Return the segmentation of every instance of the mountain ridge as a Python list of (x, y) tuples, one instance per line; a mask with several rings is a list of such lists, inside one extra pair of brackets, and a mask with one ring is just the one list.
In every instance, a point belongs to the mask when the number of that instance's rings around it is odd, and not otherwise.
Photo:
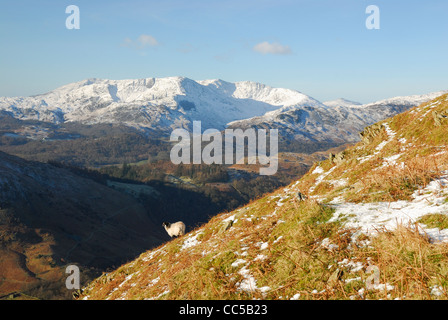
[(358, 141), (357, 131), (362, 131), (363, 127), (398, 113), (443, 94), (443, 91), (427, 94), (393, 98), (362, 105), (344, 99), (330, 102), (330, 106), (296, 90), (271, 87), (260, 83), (248, 81), (230, 82), (219, 79), (197, 81), (184, 77), (177, 77), (113, 80), (92, 78), (65, 85), (44, 94), (28, 97), (0, 97), (0, 111), (22, 120), (37, 120), (55, 123), (78, 122), (89, 125), (103, 123), (122, 124), (167, 137), (174, 128), (192, 129), (192, 121), (201, 120), (203, 129), (214, 128), (221, 130), (230, 127), (267, 127), (280, 130), (280, 135), (300, 141), (351, 142)]
[[(151, 117), (163, 127), (168, 121), (170, 125), (183, 125), (183, 118), (189, 113), (205, 122), (205, 127), (214, 125), (221, 129), (230, 121), (254, 115), (260, 115), (267, 111), (276, 109), (280, 105), (296, 103), (302, 100), (314, 104), (319, 104), (315, 100), (297, 91), (288, 89), (274, 88), (258, 83), (247, 81), (232, 83), (221, 80), (212, 80), (196, 81), (183, 77), (168, 77), (127, 80), (89, 79), (66, 85), (41, 95), (30, 97), (0, 98), (0, 108), (19, 118), (26, 119), (44, 120), (52, 122), (73, 121), (78, 121), (90, 123), (101, 122), (117, 122), (150, 127)], [(123, 105), (131, 109), (135, 114), (126, 113)], [(115, 118), (107, 115), (111, 112), (116, 114)], [(199, 114), (209, 112), (209, 116)]]
[(323, 102), (323, 104), (324, 104), (331, 107), (351, 106), (356, 105), (362, 105), (362, 103), (353, 101), (343, 98), (339, 98), (337, 99)]

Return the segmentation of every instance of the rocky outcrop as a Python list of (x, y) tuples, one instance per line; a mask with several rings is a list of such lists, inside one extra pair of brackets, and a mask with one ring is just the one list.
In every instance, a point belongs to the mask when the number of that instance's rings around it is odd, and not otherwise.
[(443, 123), (447, 117), (448, 119), (448, 109), (441, 112), (434, 111), (432, 114), (433, 116), (434, 121), (436, 126), (440, 126), (442, 125), (442, 121)]
[(367, 127), (361, 132), (360, 131), (359, 135), (361, 139), (364, 144), (369, 144), (373, 139), (374, 138), (380, 134), (383, 129), (383, 127), (382, 125), (377, 123)]

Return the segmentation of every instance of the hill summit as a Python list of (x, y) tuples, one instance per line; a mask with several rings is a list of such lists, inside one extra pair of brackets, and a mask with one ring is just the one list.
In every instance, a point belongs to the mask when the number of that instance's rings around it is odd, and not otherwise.
[(222, 213), (189, 233), (142, 254), (137, 259), (99, 277), (83, 289), (79, 299), (410, 299), (446, 299), (448, 286), (448, 216), (448, 138), (446, 129), (448, 124), (448, 95), (444, 95), (396, 116), (367, 127), (360, 135), (362, 141), (338, 154), (330, 154), (328, 159), (315, 164), (305, 176), (293, 183), (231, 212)]

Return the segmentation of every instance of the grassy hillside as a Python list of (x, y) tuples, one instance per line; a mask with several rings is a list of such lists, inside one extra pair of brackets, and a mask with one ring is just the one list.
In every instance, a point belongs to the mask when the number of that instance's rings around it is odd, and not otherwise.
[(435, 100), (367, 128), (362, 134), (363, 141), (314, 165), (304, 177), (293, 183), (231, 212), (225, 212), (213, 218), (206, 224), (181, 237), (142, 254), (136, 259), (112, 272), (104, 274), (81, 291), (80, 299), (446, 299), (448, 286), (448, 222), (448, 160), (448, 94)]

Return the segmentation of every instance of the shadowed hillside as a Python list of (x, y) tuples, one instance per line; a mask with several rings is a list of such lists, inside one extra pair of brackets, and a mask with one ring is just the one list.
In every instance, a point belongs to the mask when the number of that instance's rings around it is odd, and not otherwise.
[(0, 294), (6, 294), (13, 291), (19, 291), (48, 282), (56, 282), (55, 287), (61, 287), (65, 282), (61, 281), (66, 265), (76, 264), (89, 275), (121, 263), (138, 255), (143, 251), (160, 244), (166, 237), (163, 230), (151, 221), (144, 206), (133, 197), (72, 173), (67, 170), (46, 164), (28, 161), (0, 152), (0, 248), (1, 252), (0, 285)]

